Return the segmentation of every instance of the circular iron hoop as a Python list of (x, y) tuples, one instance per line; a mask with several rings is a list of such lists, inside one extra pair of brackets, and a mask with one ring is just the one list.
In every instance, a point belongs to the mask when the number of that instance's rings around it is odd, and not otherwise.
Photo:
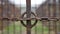
[[(31, 28), (37, 24), (38, 20), (36, 19), (34, 23), (35, 24), (33, 24), (29, 27)], [(24, 24), (23, 20), (20, 20), (22, 25), (26, 27), (28, 26)], [(27, 15), (27, 12), (24, 12), (21, 17), (22, 19), (26, 13)], [(37, 17), (32, 11), (31, 14), (32, 14), (36, 17)], [(30, 21), (32, 18), (29, 18)], [(28, 20), (28, 19), (27, 18), (27, 20)]]

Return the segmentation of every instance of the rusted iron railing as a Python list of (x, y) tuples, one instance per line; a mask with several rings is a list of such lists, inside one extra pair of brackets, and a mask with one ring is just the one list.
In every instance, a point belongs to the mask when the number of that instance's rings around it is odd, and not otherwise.
[[(13, 31), (13, 34), (16, 34), (16, 31), (19, 32), (16, 30), (16, 28), (15, 28), (15, 21), (21, 21), (19, 23), (22, 23), (18, 25), (20, 26), (20, 29), (21, 29), (18, 34), (25, 34), (25, 33), (22, 31), (23, 28), (22, 27), (21, 24), (26, 28), (26, 34), (32, 34), (32, 29), (35, 26), (35, 29), (34, 30), (35, 30), (35, 32), (33, 32), (34, 34), (45, 34), (45, 33), (47, 34), (51, 34), (52, 33), (52, 34), (60, 34), (60, 23), (57, 22), (60, 22), (60, 19), (59, 16), (56, 16), (55, 12), (57, 11), (53, 10), (53, 14), (52, 11), (50, 10), (53, 7), (53, 9), (56, 8), (54, 5), (56, 4), (56, 1), (54, 0), (53, 5), (50, 4), (48, 4), (49, 2), (46, 2), (45, 3), (41, 5), (41, 7), (39, 7), (36, 9), (36, 13), (35, 13), (31, 11), (31, 0), (26, 0), (26, 12), (23, 13), (21, 16), (19, 12), (21, 12), (21, 8), (20, 11), (17, 8), (15, 8), (15, 5), (9, 4), (7, 3), (8, 2), (8, 0), (6, 0), (7, 2), (6, 2), (7, 4), (6, 4), (6, 6), (3, 5), (3, 4), (1, 4), (2, 6), (1, 7), (2, 7), (2, 10), (0, 11), (1, 14), (0, 14), (1, 16), (0, 16), (1, 24), (0, 25), (1, 27), (0, 26), (1, 34), (5, 34), (5, 33), (3, 33), (3, 29), (5, 27), (5, 25), (9, 28), (7, 29), (8, 31), (7, 31), (7, 34), (11, 34), (9, 33), (10, 32), (9, 29), (10, 29), (9, 26), (11, 22), (13, 22), (13, 30), (15, 30)], [(46, 10), (48, 10), (48, 11), (44, 12), (45, 10), (43, 9), (45, 5), (46, 4), (47, 9)], [(47, 33), (45, 32), (45, 27), (47, 27), (48, 28), (48, 32)], [(41, 29), (40, 28), (38, 29), (38, 27), (36, 26), (43, 27)], [(40, 13), (37, 12), (43, 11), (41, 12), (42, 16), (40, 15)], [(34, 17), (33, 18), (31, 18), (31, 15), (34, 15)], [(31, 20), (35, 22), (32, 24)], [(4, 2), (4, 0), (1, 0), (2, 3)], [(3, 11), (6, 8), (6, 11)], [(24, 21), (26, 21), (26, 25)], [(9, 10), (12, 10), (9, 12)], [(38, 30), (39, 30), (39, 33), (38, 33)], [(10, 5), (12, 5), (11, 7)], [(26, 15), (26, 17), (24, 17)], [(50, 1), (50, 0), (47, 0)], [(6, 7), (4, 8), (4, 7)], [(6, 11), (8, 11), (6, 12)], [(17, 12), (17, 11), (19, 11)], [(4, 23), (4, 22), (6, 22)], [(4, 24), (6, 24), (4, 25)], [(59, 29), (57, 30), (57, 29)], [(54, 2), (55, 2), (55, 3)], [(46, 3), (47, 3), (47, 4)], [(3, 7), (4, 6), (4, 7)], [(52, 7), (51, 7), (52, 6)], [(11, 9), (10, 9), (11, 8)], [(15, 9), (14, 9), (15, 8)], [(39, 22), (40, 21), (40, 22)], [(39, 23), (38, 23), (39, 22)], [(40, 24), (39, 23), (40, 23)], [(57, 24), (58, 23), (58, 24)], [(58, 25), (59, 24), (59, 25)], [(57, 25), (58, 25), (58, 26)], [(58, 26), (59, 26), (59, 27)], [(19, 28), (18, 28), (19, 29)], [(40, 30), (39, 30), (40, 29)], [(42, 31), (41, 30), (42, 30)], [(59, 30), (59, 31), (58, 31)], [(52, 33), (53, 32), (53, 33)]]

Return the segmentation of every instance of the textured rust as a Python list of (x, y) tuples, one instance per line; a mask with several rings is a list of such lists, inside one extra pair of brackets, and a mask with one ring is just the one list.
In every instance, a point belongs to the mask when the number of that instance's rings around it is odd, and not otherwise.
[[(31, 0), (26, 0), (26, 6), (27, 18), (30, 18), (31, 16)], [(27, 34), (31, 34), (31, 28), (28, 27), (31, 26), (31, 20), (27, 20), (27, 27), (28, 25), (27, 30)]]
[[(38, 16), (34, 15), (36, 14), (32, 12), (30, 13), (35, 16), (35, 18), (34, 18), (30, 18), (32, 17), (28, 18), (25, 19), (24, 16), (24, 15), (28, 13), (26, 12), (24, 12), (21, 17), (23, 19), (21, 20), (20, 20), (22, 24), (26, 27), (31, 28), (36, 25), (36, 24), (38, 20), (36, 18)], [(25, 25), (23, 21), (23, 20), (33, 20), (34, 19), (35, 19), (34, 25), (33, 23), (31, 26), (29, 26)]]

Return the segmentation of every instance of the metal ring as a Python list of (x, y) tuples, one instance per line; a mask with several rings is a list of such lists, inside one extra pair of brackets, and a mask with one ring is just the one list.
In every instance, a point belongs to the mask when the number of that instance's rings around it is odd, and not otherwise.
[[(27, 12), (24, 12), (21, 17), (22, 19), (26, 13), (27, 15)], [(31, 14), (32, 14), (36, 17), (37, 17), (32, 11)]]
[[(31, 28), (36, 25), (37, 21), (38, 22), (37, 18), (32, 26), (31, 24)], [(23, 26), (24, 25), (26, 27), (28, 26), (24, 24), (23, 20), (20, 20)], [(26, 13), (27, 15), (27, 12), (24, 12), (21, 17), (22, 19)], [(37, 17), (32, 11), (31, 14), (32, 14), (36, 17)], [(31, 19), (30, 17), (29, 21)], [(27, 18), (27, 20), (28, 20), (28, 19)]]

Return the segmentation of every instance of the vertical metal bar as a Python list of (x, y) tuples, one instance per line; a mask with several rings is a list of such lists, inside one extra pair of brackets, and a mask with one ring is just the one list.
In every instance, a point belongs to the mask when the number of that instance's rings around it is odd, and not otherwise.
[[(60, 34), (60, 19), (59, 20), (59, 34)], [(60, 12), (60, 0), (59, 1), (59, 14)], [(60, 18), (60, 14), (59, 17)]]
[[(4, 21), (6, 24), (8, 28), (7, 30), (7, 34), (9, 34), (9, 21), (7, 20)], [(5, 21), (6, 21), (7, 22), (5, 22)]]
[[(14, 10), (13, 12), (14, 14), (14, 19), (16, 16), (15, 5), (13, 6)], [(14, 26), (13, 24), (14, 30), (14, 34), (15, 34), (15, 30), (16, 32), (15, 27), (15, 22), (17, 21), (13, 21), (14, 23), (13, 22)]]
[(42, 20), (42, 34), (44, 34), (44, 25), (43, 27), (44, 23), (44, 20)]
[[(9, 17), (9, 13), (8, 15), (9, 9), (9, 1), (7, 0), (6, 1), (7, 9), (6, 7), (7, 13), (7, 17)], [(9, 25), (10, 21), (8, 19), (7, 22), (7, 27), (8, 27), (7, 31), (8, 29), (7, 34), (9, 34)]]
[(13, 21), (13, 33), (15, 34), (15, 30), (16, 32), (15, 27), (15, 21)]
[[(20, 22), (20, 34), (22, 34), (22, 26)], [(21, 0), (20, 1), (20, 15), (21, 15)], [(20, 17), (21, 17), (21, 16), (20, 16)]]
[[(50, 8), (53, 8), (53, 14), (52, 14), (54, 19), (55, 17), (56, 19), (56, 8), (57, 4), (56, 6), (56, 0), (53, 0), (53, 5), (51, 5), (52, 7)], [(56, 23), (55, 18), (53, 22), (52, 20), (52, 23), (54, 28), (53, 29), (55, 34), (57, 34), (57, 29), (56, 31), (57, 27), (56, 29)], [(51, 25), (51, 27), (52, 27), (52, 26)]]
[(48, 25), (49, 30), (48, 34), (50, 34), (50, 20), (49, 23), (49, 27)]
[[(48, 18), (50, 18), (50, 7), (49, 3), (47, 3), (48, 5), (48, 12), (49, 10), (48, 14)], [(48, 34), (50, 34), (50, 22), (48, 20)]]
[(59, 18), (58, 25), (58, 34), (60, 34), (60, 20)]
[(1, 31), (2, 29), (1, 34), (3, 34), (3, 21), (2, 19), (1, 29)]
[[(27, 18), (30, 18), (31, 16), (31, 0), (26, 0), (26, 6)], [(27, 20), (27, 27), (28, 25), (27, 30), (27, 34), (31, 34), (31, 27), (30, 29), (31, 24), (31, 20)]]
[[(1, 20), (1, 31), (2, 29), (1, 34), (3, 34), (3, 20)], [(1, 0), (2, 12), (1, 17), (3, 17), (3, 3), (2, 5), (3, 1), (4, 0)]]
[(60, 0), (58, 0), (58, 8), (59, 6), (58, 10), (59, 12), (57, 13), (59, 13), (58, 16), (60, 19), (60, 9), (59, 11), (60, 8)]
[(55, 25), (54, 23), (55, 30), (55, 34), (57, 34), (57, 21), (54, 21)]
[(56, 0), (54, 0), (53, 11), (53, 17), (57, 18), (56, 17)]
[(56, 17), (59, 18), (59, 0), (56, 0), (56, 15), (57, 13)]
[[(50, 19), (50, 4), (48, 2), (48, 7), (49, 15), (48, 13)], [(48, 25), (48, 30), (49, 28), (48, 34), (50, 34), (50, 21), (47, 22), (49, 22)]]

